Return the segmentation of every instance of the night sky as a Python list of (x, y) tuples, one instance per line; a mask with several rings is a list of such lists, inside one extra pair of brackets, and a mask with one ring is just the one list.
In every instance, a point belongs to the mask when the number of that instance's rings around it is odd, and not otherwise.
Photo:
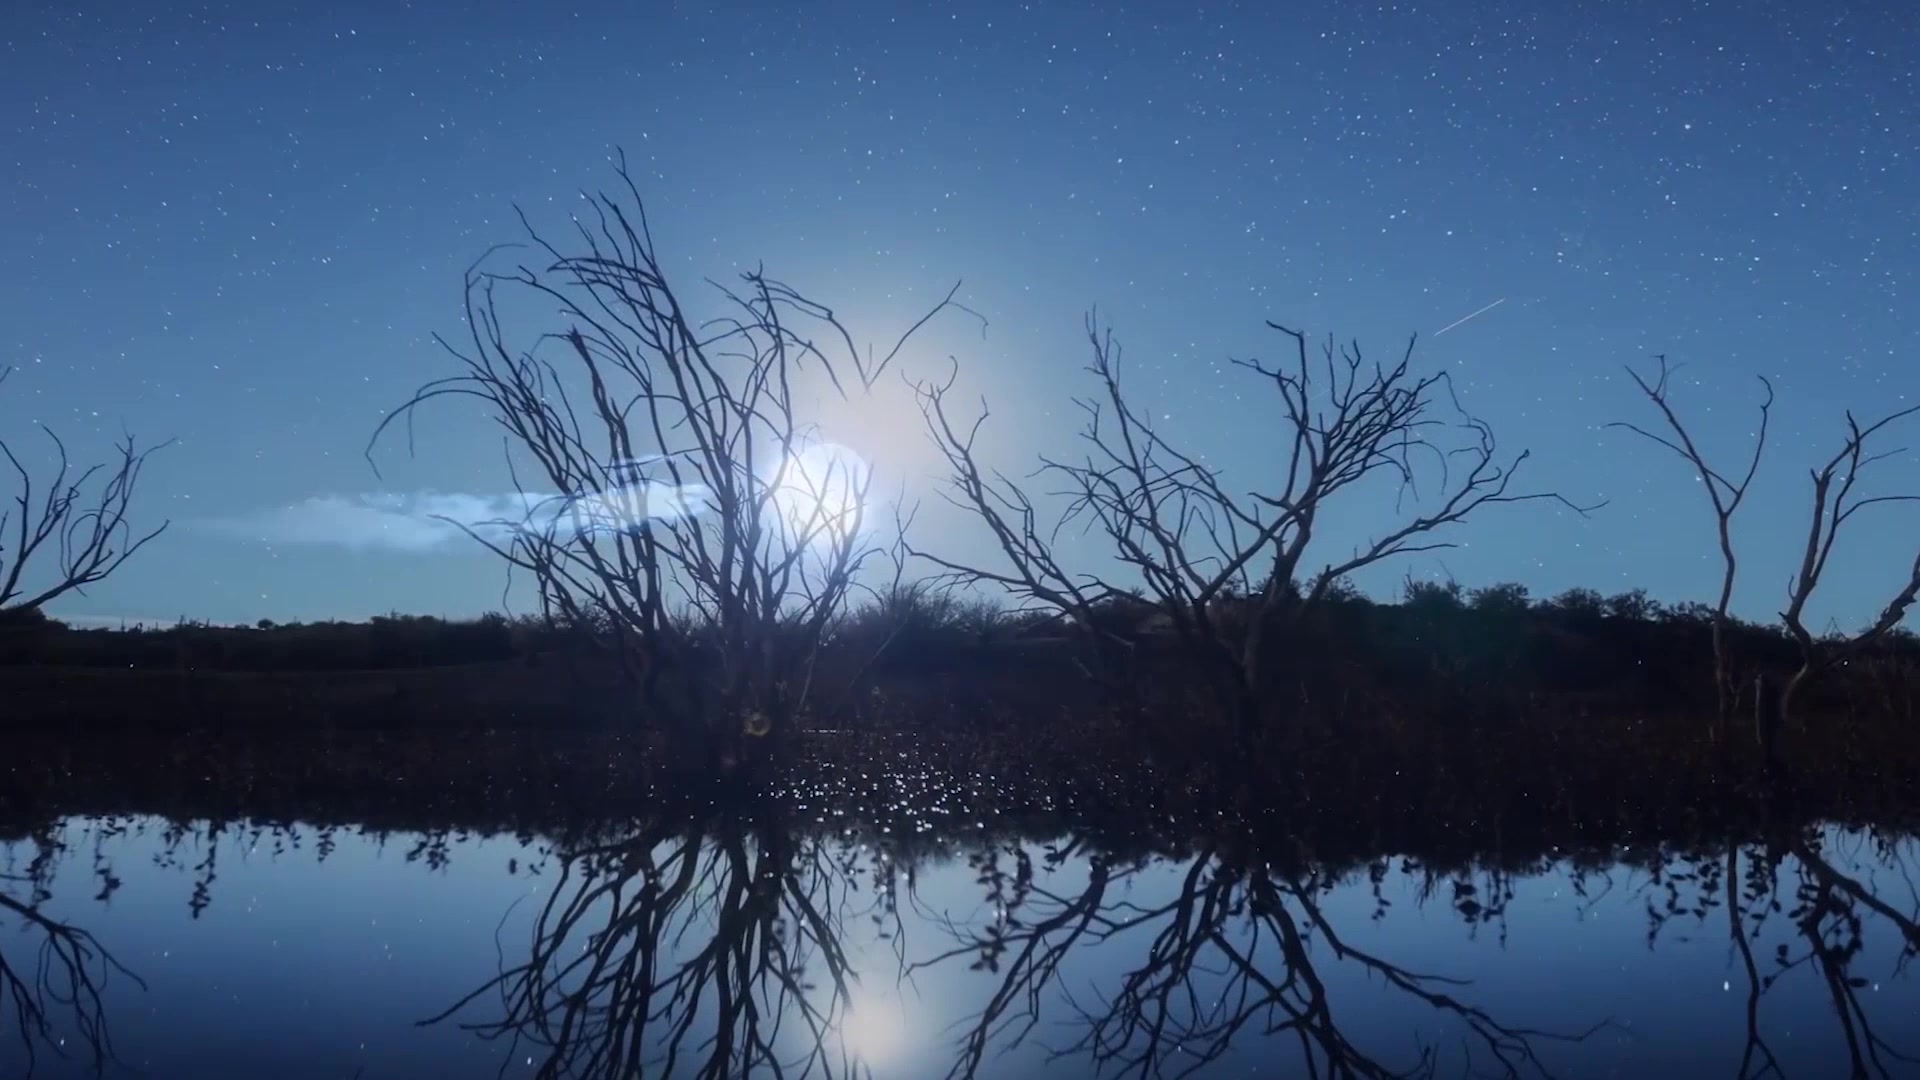
[[(38, 451), (31, 423), (51, 424), (82, 457), (98, 457), (121, 430), (180, 441), (153, 460), (137, 513), (174, 526), (119, 574), (54, 613), (117, 620), (359, 617), (388, 610), (464, 615), (501, 605), (502, 572), (486, 555), (394, 516), (508, 486), (497, 437), (473, 409), (423, 413), (417, 457), (386, 443), (378, 477), (361, 454), (372, 427), (419, 383), (454, 371), (428, 334), (460, 335), (460, 272), (491, 243), (519, 238), (512, 203), (558, 232), (582, 190), (612, 183), (611, 152), (626, 147), (670, 263), (692, 291), (757, 263), (839, 309), (860, 339), (889, 340), (956, 281), (987, 327), (960, 317), (931, 326), (903, 361), (910, 375), (940, 375), (956, 356), (965, 393), (991, 399), (987, 459), (1012, 471), (1072, 446), (1070, 394), (1087, 391), (1082, 318), (1096, 304), (1126, 348), (1130, 384), (1170, 437), (1253, 486), (1272, 455), (1273, 392), (1229, 358), (1280, 355), (1268, 318), (1393, 354), (1418, 330), (1421, 364), (1444, 368), (1540, 484), (1606, 507), (1587, 518), (1545, 505), (1498, 508), (1458, 534), (1465, 547), (1395, 563), (1360, 582), (1384, 596), (1406, 575), (1525, 581), (1538, 596), (1576, 585), (1709, 600), (1718, 566), (1702, 492), (1676, 459), (1605, 422), (1653, 419), (1621, 370), (1660, 351), (1684, 364), (1676, 398), (1713, 454), (1730, 461), (1752, 428), (1760, 373), (1779, 389), (1774, 445), (1743, 521), (1742, 614), (1771, 619), (1805, 530), (1806, 468), (1836, 449), (1844, 407), (1878, 415), (1920, 394), (1920, 18), (1908, 4), (953, 5), (898, 11), (886, 4), (52, 4), (15, 0), (0, 31), (0, 363), (20, 369), (0, 393), (0, 432)], [(935, 460), (904, 387), (890, 379), (873, 400), (822, 415), (825, 433), (873, 460), (878, 480), (926, 497)], [(1896, 504), (1854, 533), (1811, 620), (1858, 624), (1903, 578), (1920, 518)], [(984, 558), (985, 536), (929, 506), (922, 543)], [(1321, 554), (1334, 557), (1388, 518), (1389, 500), (1344, 509)], [(1920, 458), (1905, 452), (1879, 466), (1876, 491), (1920, 490)]]

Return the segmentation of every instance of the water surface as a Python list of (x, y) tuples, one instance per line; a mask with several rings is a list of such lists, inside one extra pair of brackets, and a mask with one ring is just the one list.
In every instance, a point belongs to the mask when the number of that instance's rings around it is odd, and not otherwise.
[(72, 818), (0, 845), (0, 1075), (320, 1078), (448, 1076), (785, 1076), (1560, 1075), (1920, 1075), (1920, 985), (1906, 968), (1920, 942), (1912, 838), (1830, 826), (1761, 841), (1508, 856), (1440, 866), (1403, 852), (1336, 866), (1316, 861), (1308, 840), (1260, 846), (1230, 831), (1121, 853), (1073, 831), (1023, 836), (937, 813), (877, 828), (802, 806), (759, 818), (717, 814), (699, 825), (632, 822), (566, 838), (372, 832), (353, 827)]

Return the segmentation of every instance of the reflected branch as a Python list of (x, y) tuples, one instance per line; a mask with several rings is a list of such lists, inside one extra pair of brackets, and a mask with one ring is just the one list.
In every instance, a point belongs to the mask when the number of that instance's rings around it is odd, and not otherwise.
[(0, 893), (0, 912), (11, 913), (25, 933), (43, 937), (31, 969), (15, 967), (0, 950), (0, 1025), (8, 1015), (20, 1033), (28, 1076), (34, 1072), (42, 1044), (65, 1058), (60, 1024), (69, 1024), (89, 1053), (95, 1075), (101, 1075), (114, 1056), (103, 995), (112, 974), (118, 972), (145, 990), (145, 982), (123, 965), (85, 929), (50, 918), (33, 906)]
[[(1745, 1043), (1738, 1073), (1741, 1080), (1757, 1080), (1762, 1077), (1783, 1077), (1784, 1073), (1762, 1035), (1759, 1020), (1759, 1006), (1762, 995), (1772, 980), (1760, 977), (1753, 955), (1748, 934), (1757, 935), (1760, 929), (1758, 924), (1749, 932), (1744, 925), (1740, 899), (1739, 845), (1729, 844), (1727, 859), (1728, 914), (1730, 937), (1741, 959), (1748, 986), (1745, 1004)], [(1756, 888), (1754, 899), (1758, 902), (1771, 892), (1771, 873), (1761, 886)], [(1767, 909), (1763, 906), (1755, 913), (1763, 921)]]
[[(1435, 1075), (1440, 1058), (1432, 1047), (1422, 1047), (1412, 1063), (1396, 1067), (1357, 1043), (1342, 1029), (1310, 942), (1317, 936), (1330, 949), (1333, 961), (1358, 965), (1377, 982), (1462, 1023), (1505, 1076), (1549, 1074), (1534, 1045), (1541, 1040), (1578, 1041), (1599, 1028), (1565, 1034), (1509, 1025), (1456, 995), (1460, 980), (1412, 971), (1342, 940), (1316, 901), (1317, 879), (1288, 874), (1271, 864), (1206, 848), (1188, 862), (1168, 899), (1142, 906), (1114, 883), (1148, 864), (1115, 871), (1096, 861), (1079, 895), (1065, 895), (1031, 885), (1031, 861), (1015, 846), (1016, 871), (1010, 879), (990, 857), (980, 877), (997, 917), (982, 929), (953, 929), (961, 944), (916, 965), (923, 968), (974, 954), (974, 968), (1003, 973), (986, 1005), (966, 1026), (950, 1077), (977, 1076), (992, 1046), (1004, 1053), (1019, 1045), (1037, 1025), (1047, 992), (1057, 995), (1077, 1018), (1081, 1034), (1051, 1058), (1084, 1057), (1098, 1075), (1182, 1078), (1221, 1061), (1241, 1036), (1295, 1035), (1307, 1073), (1385, 1078)], [(1065, 961), (1076, 948), (1097, 948), (1114, 955), (1131, 942), (1139, 959), (1104, 992), (1077, 996), (1059, 976)]]
[(1883, 902), (1860, 882), (1836, 869), (1803, 840), (1794, 844), (1792, 850), (1802, 870), (1801, 915), (1798, 924), (1836, 1012), (1847, 1045), (1851, 1077), (1889, 1077), (1888, 1061), (1920, 1066), (1920, 1058), (1895, 1048), (1879, 1033), (1861, 1001), (1859, 991), (1870, 984), (1866, 978), (1851, 973), (1852, 963), (1864, 950), (1864, 922), (1861, 909), (1887, 918), (1904, 939), (1903, 960), (1920, 950), (1920, 928)]
[[(949, 923), (947, 929), (961, 939), (961, 945), (907, 966), (908, 975), (961, 956), (978, 955), (971, 968), (997, 973), (1006, 968), (982, 1009), (966, 1024), (960, 1054), (946, 1075), (950, 1078), (976, 1076), (994, 1044), (1008, 1050), (1023, 1043), (1040, 1020), (1044, 992), (1054, 983), (1062, 961), (1090, 934), (1097, 940), (1096, 926), (1111, 927), (1102, 907), (1110, 885), (1132, 871), (1113, 872), (1107, 861), (1096, 856), (1088, 860), (1088, 882), (1078, 896), (1062, 895), (1033, 885), (1031, 857), (1021, 847), (1010, 847), (1016, 871), (1010, 880), (1001, 869), (995, 853), (974, 859), (997, 917), (983, 929), (963, 931)], [(1049, 852), (1048, 862), (1057, 866), (1074, 845)], [(1045, 912), (1037, 918), (1023, 922), (1022, 914), (1030, 909)]]
[[(1742, 844), (1729, 840), (1724, 862), (1728, 891), (1728, 932), (1746, 982), (1744, 1045), (1737, 1075), (1745, 1079), (1785, 1076), (1785, 1070), (1765, 1037), (1760, 1007), (1765, 996), (1793, 971), (1803, 968), (1815, 972), (1835, 1015), (1852, 1077), (1888, 1077), (1891, 1064), (1920, 1065), (1920, 1059), (1890, 1044), (1868, 1012), (1859, 992), (1874, 983), (1853, 969), (1866, 950), (1868, 926), (1881, 918), (1902, 940), (1895, 971), (1920, 952), (1920, 925), (1877, 894), (1870, 884), (1838, 868), (1804, 835), (1772, 852), (1751, 854), (1743, 873), (1741, 866)], [(1753, 950), (1773, 912), (1783, 912), (1789, 937), (1774, 946), (1772, 972), (1763, 974)], [(1780, 896), (1778, 874), (1785, 855), (1791, 855), (1798, 881), (1791, 897)], [(1697, 877), (1705, 890), (1713, 889), (1712, 864), (1700, 859), (1696, 875), (1684, 871), (1669, 878)], [(1878, 855), (1890, 863), (1898, 860), (1890, 845)]]
[(782, 829), (722, 829), (717, 836), (658, 826), (620, 842), (562, 856), (558, 879), (534, 920), (528, 959), (511, 966), (422, 1025), (443, 1022), (497, 993), (501, 1008), (498, 1017), (459, 1024), (483, 1037), (511, 1039), (510, 1062), (527, 1042), (543, 1050), (536, 1077), (626, 1077), (651, 1072), (719, 1079), (743, 1074), (859, 1076), (863, 1067), (839, 1035), (856, 980), (841, 944), (842, 922), (854, 875), (813, 839), (795, 841)]

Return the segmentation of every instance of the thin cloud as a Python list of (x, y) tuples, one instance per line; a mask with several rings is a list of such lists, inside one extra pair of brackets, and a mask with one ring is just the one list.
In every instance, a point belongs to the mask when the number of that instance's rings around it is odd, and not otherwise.
[(206, 530), (238, 538), (277, 544), (335, 546), (351, 549), (427, 553), (472, 541), (467, 529), (486, 538), (506, 538), (517, 528), (553, 528), (595, 531), (630, 528), (649, 520), (679, 519), (702, 511), (707, 503), (703, 488), (645, 483), (604, 495), (570, 500), (548, 494), (392, 493), (335, 494), (314, 496), (289, 505), (232, 517), (206, 520), (199, 523)]

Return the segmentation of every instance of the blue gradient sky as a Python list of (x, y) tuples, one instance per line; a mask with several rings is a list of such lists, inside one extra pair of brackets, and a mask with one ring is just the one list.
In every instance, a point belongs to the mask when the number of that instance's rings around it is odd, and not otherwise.
[[(458, 614), (500, 605), (502, 573), (458, 544), (380, 548), (274, 539), (234, 526), (329, 496), (498, 492), (506, 485), (497, 439), (473, 412), (429, 413), (414, 461), (394, 444), (377, 479), (360, 454), (372, 426), (417, 384), (452, 370), (427, 334), (460, 331), (459, 274), (489, 243), (516, 238), (511, 202), (557, 226), (581, 188), (610, 182), (609, 151), (627, 147), (672, 265), (721, 278), (757, 262), (839, 308), (861, 338), (889, 339), (953, 282), (991, 325), (937, 324), (905, 360), (923, 376), (959, 357), (964, 389), (992, 398), (988, 458), (1011, 469), (1070, 443), (1068, 394), (1085, 389), (1082, 314), (1098, 303), (1127, 348), (1131, 383), (1173, 438), (1256, 483), (1272, 399), (1229, 357), (1274, 354), (1267, 318), (1393, 350), (1421, 330), (1423, 363), (1447, 368), (1508, 448), (1532, 447), (1534, 477), (1581, 500), (1612, 500), (1589, 520), (1548, 507), (1508, 508), (1460, 534), (1467, 547), (1398, 564), (1361, 581), (1383, 595), (1406, 573), (1527, 582), (1536, 592), (1643, 585), (1665, 600), (1707, 597), (1716, 559), (1699, 486), (1660, 451), (1602, 424), (1647, 416), (1620, 367), (1661, 351), (1684, 363), (1681, 403), (1724, 456), (1751, 430), (1756, 373), (1778, 386), (1776, 440), (1740, 533), (1749, 574), (1736, 607), (1763, 618), (1776, 610), (1804, 524), (1805, 467), (1834, 446), (1844, 406), (1876, 414), (1920, 393), (1912, 299), (1920, 256), (1920, 25), (1904, 5), (1514, 4), (1355, 5), (819, 4), (91, 4), (81, 10), (24, 0), (0, 29), (0, 361), (21, 369), (0, 393), (0, 426), (14, 441), (44, 420), (79, 450), (102, 449), (122, 427), (181, 441), (153, 463), (140, 511), (175, 525), (120, 574), (60, 614), (155, 619), (359, 616), (388, 609)], [(1879, 605), (1911, 557), (1916, 517), (1896, 506), (1858, 533), (1812, 614), (1853, 624)], [(889, 383), (879, 400), (830, 414), (827, 434), (874, 459), (880, 480), (923, 492), (932, 463), (905, 392)], [(1340, 555), (1392, 509), (1371, 501), (1345, 511), (1323, 554)], [(950, 550), (985, 553), (984, 537), (931, 510), (922, 523)], [(1920, 486), (1920, 462), (1907, 453), (1880, 466), (1885, 491)], [(1501, 297), (1506, 303), (1436, 339), (1431, 332)]]

